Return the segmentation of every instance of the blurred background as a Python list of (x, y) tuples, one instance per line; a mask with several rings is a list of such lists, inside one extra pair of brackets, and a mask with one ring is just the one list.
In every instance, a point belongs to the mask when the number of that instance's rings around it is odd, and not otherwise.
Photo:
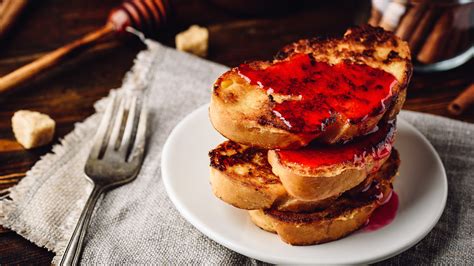
[[(209, 33), (207, 59), (232, 67), (248, 60), (271, 59), (282, 46), (302, 38), (341, 36), (349, 26), (369, 23), (391, 30), (408, 41), (413, 50), (413, 57), (416, 69), (409, 87), (405, 109), (436, 114), (474, 123), (474, 108), (471, 106), (458, 115), (448, 112), (448, 104), (473, 83), (474, 63), (472, 56), (473, 1), (437, 1), (433, 3), (425, 1), (357, 1), (263, 0), (259, 1), (243, 0), (169, 0), (172, 7), (168, 23), (151, 34), (153, 38), (170, 47), (175, 47), (175, 35), (195, 25), (207, 28)], [(62, 137), (73, 129), (74, 123), (82, 120), (93, 113), (93, 103), (108, 94), (109, 90), (120, 86), (124, 74), (129, 70), (138, 51), (146, 48), (136, 37), (128, 39), (109, 37), (63, 65), (51, 69), (13, 91), (0, 95), (0, 176), (7, 176), (0, 180), (0, 189), (14, 185), (22, 176), (11, 173), (24, 173), (44, 154), (50, 150), (51, 145), (25, 152), (15, 141), (11, 129), (11, 118), (14, 112), (20, 109), (29, 109), (49, 114), (56, 122), (57, 138)], [(16, 0), (0, 0), (0, 77), (104, 25), (111, 10), (121, 4), (122, 0), (44, 0), (40, 1)], [(12, 263), (50, 263), (53, 254), (37, 247), (10, 231), (0, 229), (0, 261)], [(12, 12), (12, 5), (17, 7), (18, 12)]]

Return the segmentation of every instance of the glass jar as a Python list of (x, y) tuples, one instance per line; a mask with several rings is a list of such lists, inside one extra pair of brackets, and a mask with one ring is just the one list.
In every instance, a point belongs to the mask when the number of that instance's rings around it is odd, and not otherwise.
[(474, 0), (427, 0), (423, 1), (381, 0), (372, 0), (372, 7), (371, 16), (368, 23), (374, 26), (380, 26), (387, 30), (393, 31), (398, 36), (407, 41), (410, 47), (415, 68), (415, 71), (428, 72), (448, 70), (461, 65), (473, 58), (474, 53), (473, 40), (474, 12)]

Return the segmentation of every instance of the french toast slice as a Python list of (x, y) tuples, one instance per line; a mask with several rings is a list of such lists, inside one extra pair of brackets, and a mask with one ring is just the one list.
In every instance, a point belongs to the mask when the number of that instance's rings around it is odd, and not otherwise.
[(255, 61), (232, 69), (221, 75), (214, 84), (209, 111), (211, 121), (216, 130), (228, 139), (250, 146), (255, 146), (267, 149), (294, 149), (305, 146), (314, 140), (325, 143), (334, 143), (349, 140), (356, 136), (366, 134), (372, 130), (384, 116), (389, 120), (394, 119), (404, 103), (407, 85), (411, 76), (412, 68), (410, 53), (407, 43), (396, 37), (393, 33), (369, 26), (350, 28), (341, 39), (323, 39), (301, 40), (283, 48), (273, 61)]
[(302, 212), (298, 213), (281, 211), (276, 209), (258, 210), (253, 210), (249, 211), (252, 222), (262, 229), (273, 233), (277, 233), (282, 240), (287, 243), (293, 245), (310, 245), (323, 243), (339, 239), (357, 230), (366, 224), (375, 209), (388, 201), (392, 194), (393, 190), (392, 183), (394, 178), (397, 173), (400, 161), (398, 153), (395, 149), (389, 158), (377, 172), (370, 174), (374, 176), (371, 186), (361, 191), (355, 193), (352, 191), (347, 192), (333, 202), (329, 207), (311, 212)]
[(273, 174), (267, 159), (267, 150), (254, 147), (245, 146), (231, 141), (226, 141), (217, 146), (215, 149), (209, 152), (210, 160), (210, 181), (214, 195), (227, 203), (239, 208), (248, 210), (265, 209), (273, 207), (281, 210), (292, 211), (297, 211), (314, 210), (315, 208), (327, 206), (334, 199), (328, 199), (320, 201), (302, 201), (289, 196), (282, 184), (277, 176)]
[[(279, 177), (272, 172), (272, 168), (267, 159), (267, 150), (254, 147), (245, 146), (231, 141), (225, 141), (209, 152), (210, 160), (210, 181), (213, 192), (220, 199), (238, 208), (250, 210), (272, 208), (284, 211), (291, 211), (295, 212), (308, 211), (329, 206), (343, 191), (339, 192), (333, 192), (332, 196), (316, 200), (302, 200), (294, 197), (289, 194), (282, 184)], [(364, 187), (364, 184), (371, 183), (370, 174), (368, 177), (354, 185), (355, 186), (360, 183), (359, 187)]]
[(268, 153), (268, 161), (272, 167), (272, 171), (281, 181), (288, 194), (300, 200), (315, 201), (338, 196), (344, 192), (356, 186), (366, 179), (367, 175), (372, 172), (377, 171), (389, 156), (391, 152), (394, 140), (396, 128), (396, 121), (388, 121), (382, 123), (377, 126), (376, 131), (364, 136), (360, 136), (354, 139), (350, 143), (328, 145), (324, 144), (313, 143), (303, 148), (296, 150), (270, 150)]

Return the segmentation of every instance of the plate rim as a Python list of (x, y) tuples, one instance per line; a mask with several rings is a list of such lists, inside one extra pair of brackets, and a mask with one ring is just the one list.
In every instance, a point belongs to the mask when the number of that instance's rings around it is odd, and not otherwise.
[[(225, 238), (215, 233), (207, 226), (193, 216), (192, 212), (185, 207), (180, 201), (176, 195), (169, 180), (166, 176), (169, 176), (168, 162), (169, 158), (164, 155), (169, 153), (171, 140), (179, 129), (185, 126), (186, 122), (194, 117), (198, 113), (209, 107), (208, 102), (189, 113), (177, 123), (167, 137), (161, 155), (161, 177), (165, 187), (166, 192), (171, 201), (180, 214), (194, 227), (206, 236), (221, 245), (233, 251), (248, 257), (267, 262), (278, 264), (290, 264), (294, 263), (301, 264), (316, 263), (312, 262), (295, 261), (287, 258), (264, 257), (261, 252), (248, 249), (241, 245), (233, 243)], [(384, 251), (373, 258), (369, 259), (355, 259), (350, 261), (320, 262), (326, 264), (344, 264), (348, 263), (355, 264), (375, 263), (392, 257), (398, 255), (414, 246), (430, 233), (436, 225), (444, 212), (447, 200), (448, 192), (448, 183), (446, 171), (443, 163), (439, 155), (436, 150), (427, 138), (415, 127), (401, 117), (397, 117), (397, 122), (403, 123), (422, 140), (429, 149), (436, 159), (438, 165), (441, 167), (443, 188), (443, 199), (435, 219), (432, 220), (430, 225), (421, 230), (417, 237), (413, 239), (406, 244), (397, 249)]]

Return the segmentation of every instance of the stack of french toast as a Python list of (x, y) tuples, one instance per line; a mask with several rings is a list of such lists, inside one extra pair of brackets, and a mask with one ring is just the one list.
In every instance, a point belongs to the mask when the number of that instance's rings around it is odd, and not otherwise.
[(228, 139), (209, 152), (211, 173), (210, 177), (213, 193), (223, 201), (238, 208), (248, 210), (252, 222), (264, 230), (278, 234), (283, 241), (293, 245), (310, 245), (336, 240), (357, 230), (366, 224), (375, 210), (387, 202), (392, 194), (392, 184), (400, 163), (399, 154), (393, 147), (396, 130), (396, 116), (404, 103), (408, 84), (412, 71), (410, 52), (407, 44), (390, 32), (368, 26), (361, 26), (348, 29), (343, 38), (300, 40), (283, 48), (272, 61), (257, 61), (245, 63), (222, 74), (214, 84), (209, 111), (211, 121), (216, 130)]

